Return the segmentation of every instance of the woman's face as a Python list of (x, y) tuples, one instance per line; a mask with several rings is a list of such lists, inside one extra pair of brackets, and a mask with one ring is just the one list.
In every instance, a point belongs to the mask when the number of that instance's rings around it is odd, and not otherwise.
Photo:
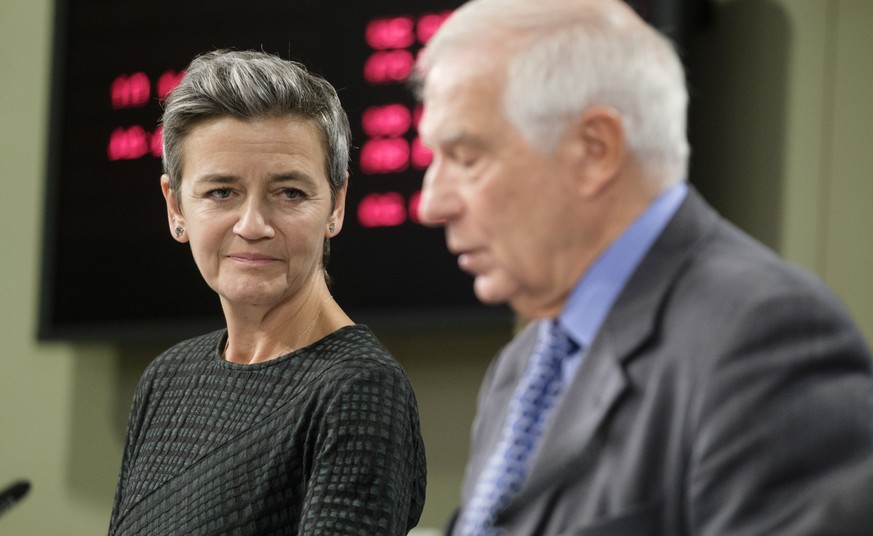
[(225, 305), (271, 306), (306, 295), (324, 282), (322, 259), (323, 240), (341, 230), (344, 212), (345, 186), (336, 195), (336, 203), (332, 204), (325, 163), (325, 153), (316, 128), (310, 122), (288, 117), (248, 120), (224, 117), (208, 120), (195, 126), (184, 140), (180, 203), (176, 203), (166, 174), (161, 181), (167, 205), (171, 234), (179, 226), (185, 231), (176, 240), (190, 243), (195, 262), (208, 285), (218, 293)]

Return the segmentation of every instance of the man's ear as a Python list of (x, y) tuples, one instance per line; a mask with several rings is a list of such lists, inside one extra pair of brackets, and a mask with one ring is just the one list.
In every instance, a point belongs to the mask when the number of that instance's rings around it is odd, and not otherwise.
[(335, 194), (334, 206), (328, 221), (328, 228), (326, 236), (328, 238), (337, 235), (342, 228), (344, 219), (345, 207), (349, 173), (346, 171), (346, 179), (344, 184)]
[(169, 175), (165, 174), (161, 176), (161, 188), (166, 203), (168, 220), (171, 236), (180, 243), (188, 242), (188, 236), (185, 226), (185, 220), (175, 197), (175, 192), (170, 185)]
[(627, 157), (624, 129), (621, 117), (614, 109), (603, 106), (594, 106), (584, 111), (573, 125), (571, 135), (575, 136), (580, 148), (580, 171), (582, 175), (580, 183), (580, 193), (586, 197), (594, 197), (601, 193), (618, 175)]

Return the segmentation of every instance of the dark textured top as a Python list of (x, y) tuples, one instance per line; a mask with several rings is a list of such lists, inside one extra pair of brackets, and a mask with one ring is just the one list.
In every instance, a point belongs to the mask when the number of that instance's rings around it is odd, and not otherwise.
[(385, 535), (406, 534), (418, 521), (425, 498), (425, 461), (414, 394), (405, 373), (367, 327), (353, 326), (338, 330), (310, 346), (266, 362), (248, 365), (228, 363), (219, 356), (226, 336), (224, 330), (182, 342), (158, 357), (146, 370), (133, 400), (121, 472), (109, 530), (110, 535), (245, 535), (332, 534)]

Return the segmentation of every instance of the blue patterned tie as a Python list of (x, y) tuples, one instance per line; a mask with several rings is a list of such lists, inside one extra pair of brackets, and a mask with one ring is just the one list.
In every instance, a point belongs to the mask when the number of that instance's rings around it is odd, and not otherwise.
[(526, 476), (529, 458), (535, 447), (562, 387), (562, 360), (571, 354), (575, 345), (556, 321), (541, 322), (536, 348), (525, 372), (516, 389), (510, 404), (506, 420), (495, 448), (478, 479), (469, 502), (466, 506), (460, 520), (458, 534), (462, 536), (477, 536), (498, 534), (494, 526), (497, 515), (520, 490)]

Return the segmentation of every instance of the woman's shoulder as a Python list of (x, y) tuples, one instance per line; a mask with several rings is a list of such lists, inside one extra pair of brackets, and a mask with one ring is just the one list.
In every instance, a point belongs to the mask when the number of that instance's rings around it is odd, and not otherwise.
[[(312, 389), (321, 396), (330, 400), (330, 406), (344, 415), (350, 412), (374, 412), (382, 415), (391, 414), (398, 418), (406, 418), (410, 411), (417, 415), (417, 407), (413, 388), (406, 372), (401, 365), (368, 327), (363, 325), (343, 327), (332, 335), (333, 341), (326, 341), (322, 356), (329, 365), (317, 375), (319, 388)], [(417, 421), (417, 416), (412, 419)]]
[(323, 393), (356, 392), (386, 385), (402, 391), (412, 391), (409, 378), (401, 365), (368, 327), (364, 325), (358, 324), (341, 328), (326, 337), (318, 344), (310, 348), (310, 357), (320, 364), (310, 368), (317, 379), (316, 383), (324, 387)]
[(387, 367), (393, 369), (400, 369), (400, 365), (391, 353), (381, 342), (369, 327), (361, 323), (341, 328), (322, 340), (323, 344), (318, 348), (330, 361), (343, 364), (354, 369), (361, 369), (377, 367)]

